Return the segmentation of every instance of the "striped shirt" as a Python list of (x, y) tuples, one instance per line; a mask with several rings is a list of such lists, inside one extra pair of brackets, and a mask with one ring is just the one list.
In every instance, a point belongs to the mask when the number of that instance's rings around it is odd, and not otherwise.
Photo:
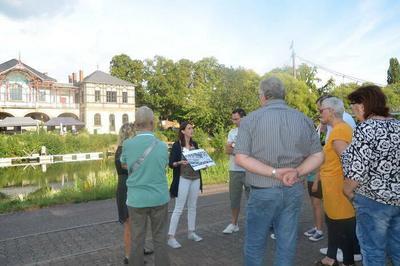
[[(248, 155), (260, 161), (265, 164), (275, 168), (292, 167), (298, 167), (308, 156), (322, 151), (319, 138), (312, 121), (302, 113), (288, 106), (284, 100), (274, 99), (267, 102), (268, 103), (242, 119), (234, 151), (235, 154), (243, 154)], [(274, 187), (283, 185), (281, 181), (275, 178), (262, 176), (246, 171), (246, 182), (253, 186), (260, 187)]]

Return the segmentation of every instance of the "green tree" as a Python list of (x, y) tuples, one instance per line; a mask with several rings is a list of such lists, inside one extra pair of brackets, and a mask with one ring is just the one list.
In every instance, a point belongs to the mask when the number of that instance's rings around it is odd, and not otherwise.
[(397, 58), (391, 58), (389, 68), (387, 72), (387, 82), (388, 84), (392, 84), (399, 83), (400, 81), (400, 66), (398, 61)]
[(384, 92), (387, 98), (387, 101), (391, 111), (394, 112), (400, 112), (400, 83), (395, 83), (397, 84), (393, 84), (386, 86), (388, 87), (383, 88), (383, 92)]

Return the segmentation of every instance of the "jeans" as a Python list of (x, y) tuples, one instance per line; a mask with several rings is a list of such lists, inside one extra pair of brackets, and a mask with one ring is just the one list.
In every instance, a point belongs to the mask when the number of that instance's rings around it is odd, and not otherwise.
[(290, 187), (254, 188), (252, 186), (246, 212), (246, 230), (244, 252), (244, 265), (249, 266), (263, 265), (263, 262), (269, 236), (270, 228), (273, 227), (276, 238), (276, 251), (274, 263), (275, 266), (288, 266), (293, 265), (293, 260), (295, 255), (298, 226), (298, 220), (304, 195), (304, 188), (302, 183), (297, 183)]
[(356, 193), (354, 200), (354, 203), (356, 211), (356, 232), (360, 243), (361, 251), (363, 258), (363, 266), (381, 266), (386, 265), (386, 253), (392, 260), (394, 266), (400, 266), (400, 207), (391, 205), (383, 204)]
[(175, 201), (175, 207), (173, 213), (171, 217), (170, 225), (168, 234), (174, 236), (176, 232), (179, 221), (181, 215), (186, 202), (187, 200), (188, 212), (188, 231), (195, 231), (196, 212), (197, 206), (197, 201), (200, 189), (200, 179), (191, 180), (181, 177), (180, 176), (178, 192), (178, 196)]
[(163, 205), (154, 207), (140, 208), (128, 207), (129, 213), (132, 223), (132, 248), (129, 263), (130, 265), (139, 266), (144, 266), (144, 261), (143, 252), (145, 244), (146, 226), (146, 222), (149, 216), (150, 220), (154, 250), (154, 264), (157, 266), (169, 266), (170, 264), (166, 244), (167, 240), (166, 229), (166, 222), (168, 218), (168, 203)]

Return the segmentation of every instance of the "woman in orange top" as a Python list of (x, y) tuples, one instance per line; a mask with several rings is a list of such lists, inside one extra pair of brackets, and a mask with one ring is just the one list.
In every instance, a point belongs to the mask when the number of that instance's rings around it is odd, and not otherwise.
[(323, 198), (323, 204), (326, 216), (326, 222), (328, 230), (328, 249), (326, 257), (316, 263), (316, 265), (339, 265), (336, 258), (338, 248), (342, 249), (343, 253), (343, 265), (354, 265), (354, 261), (355, 231), (355, 212), (353, 207), (343, 192), (344, 179), (340, 159), (341, 154), (351, 142), (352, 136), (352, 128), (342, 120), (344, 109), (343, 101), (335, 97), (331, 97), (323, 100), (319, 109), (321, 123), (330, 125), (332, 129), (324, 147), (325, 161), (320, 170), (320, 177), (322, 186)]

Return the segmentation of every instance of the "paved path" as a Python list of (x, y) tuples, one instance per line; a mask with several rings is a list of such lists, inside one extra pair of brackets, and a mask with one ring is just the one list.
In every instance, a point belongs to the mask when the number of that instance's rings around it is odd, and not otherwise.
[[(0, 265), (122, 265), (123, 250), (122, 241), (122, 227), (116, 220), (117, 215), (116, 210), (115, 199), (84, 203), (62, 205), (36, 210), (0, 215)], [(232, 235), (225, 235), (221, 232), (230, 221), (229, 198), (227, 191), (227, 185), (205, 187), (205, 192), (199, 199), (198, 204), (197, 233), (205, 239), (200, 242), (189, 241), (186, 237), (186, 211), (182, 216), (176, 237), (183, 247), (177, 250), (169, 249), (170, 258), (173, 265), (242, 265), (243, 229), (243, 215), (240, 216), (241, 231)], [(305, 238), (302, 234), (311, 224), (312, 219), (308, 199), (306, 197), (299, 225), (299, 239), (295, 265), (301, 265), (308, 266), (321, 257), (318, 251), (321, 247), (326, 246), (326, 240), (314, 243)], [(275, 247), (273, 241), (269, 241), (266, 256), (266, 265), (271, 265), (271, 255)], [(147, 265), (153, 265), (153, 256), (146, 256)], [(173, 208), (173, 200), (169, 206), (170, 214)]]

